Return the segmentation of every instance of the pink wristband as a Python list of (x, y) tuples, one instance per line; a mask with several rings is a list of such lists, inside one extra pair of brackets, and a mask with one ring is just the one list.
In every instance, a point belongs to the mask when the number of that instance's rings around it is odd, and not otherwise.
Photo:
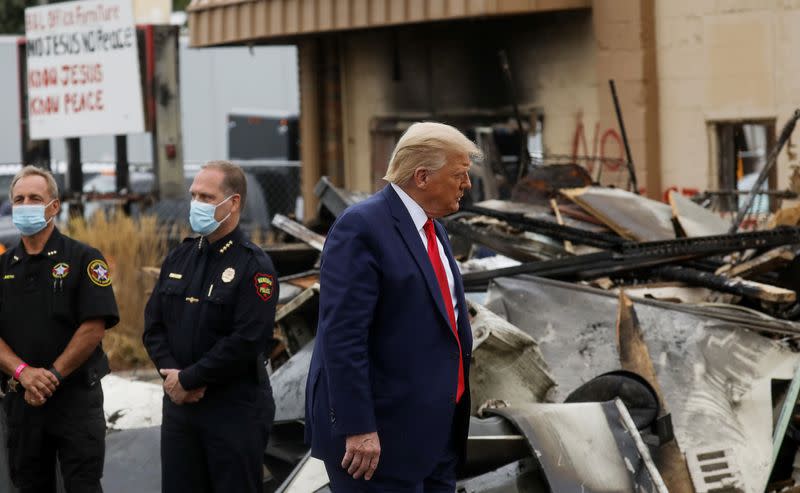
[(28, 364), (24, 363), (19, 364), (15, 370), (13, 378), (15, 379), (13, 380), (19, 380), (19, 377), (23, 370), (28, 367)]

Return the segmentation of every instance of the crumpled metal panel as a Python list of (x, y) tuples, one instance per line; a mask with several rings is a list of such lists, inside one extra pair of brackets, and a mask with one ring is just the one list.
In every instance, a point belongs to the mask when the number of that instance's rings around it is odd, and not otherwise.
[[(538, 402), (544, 400), (548, 391), (555, 385), (534, 339), (491, 311), (476, 303), (469, 303), (473, 314), (472, 324), (473, 338), (473, 364), (471, 368), (471, 391), (474, 413), (479, 405), (490, 399), (508, 400), (512, 402)], [(276, 403), (275, 423), (304, 420), (305, 386), (314, 345), (313, 339), (272, 374), (270, 378)]]
[(306, 382), (309, 370), (314, 344), (313, 339), (271, 375), (270, 379), (276, 406), (275, 423), (305, 420), (305, 396)]
[(606, 493), (668, 493), (666, 488), (630, 416), (620, 400), (599, 403), (527, 404), (492, 410), (513, 422), (526, 437), (545, 474), (551, 492)]
[[(772, 445), (772, 416), (771, 379), (791, 379), (794, 366), (800, 363), (800, 356), (774, 341), (711, 315), (692, 314), (669, 309), (669, 304), (633, 301), (666, 403), (672, 414), (676, 438), (682, 450), (692, 449), (727, 448), (733, 450), (741, 468), (748, 492), (763, 491), (769, 474)], [(587, 287), (527, 276), (497, 279), (490, 289), (488, 307), (534, 337), (559, 387), (555, 391), (558, 400), (562, 400), (568, 393), (599, 374), (620, 368), (615, 338), (617, 302), (615, 294)]]
[(471, 413), (475, 414), (479, 406), (489, 400), (503, 400), (511, 403), (534, 402), (545, 402), (549, 390), (555, 386), (555, 382), (549, 371), (535, 340), (529, 335), (486, 308), (476, 303), (469, 303), (472, 318), (471, 325), (473, 336), (473, 360), (470, 371), (470, 381), (472, 404)]
[(534, 458), (530, 457), (506, 465), (497, 469), (478, 476), (459, 481), (456, 488), (457, 493), (550, 493), (538, 462)]

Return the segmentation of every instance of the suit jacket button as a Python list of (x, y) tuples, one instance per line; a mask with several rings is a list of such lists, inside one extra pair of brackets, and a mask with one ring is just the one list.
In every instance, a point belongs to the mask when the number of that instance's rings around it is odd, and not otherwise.
[(330, 411), (330, 417), (331, 423), (335, 423), (336, 421), (335, 413), (332, 411)]

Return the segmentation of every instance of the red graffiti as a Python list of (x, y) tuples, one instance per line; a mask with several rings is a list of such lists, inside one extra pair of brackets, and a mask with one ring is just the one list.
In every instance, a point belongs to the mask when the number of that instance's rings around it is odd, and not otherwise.
[(590, 154), (584, 126), (581, 115), (579, 113), (573, 137), (572, 148), (572, 156), (574, 161), (582, 164), (590, 174), (594, 174), (595, 166), (604, 166), (609, 172), (618, 172), (624, 162), (624, 147), (620, 136), (615, 128), (607, 128), (600, 134), (600, 123), (595, 123)]
[(680, 188), (674, 185), (669, 187), (664, 190), (662, 199), (664, 203), (669, 203), (669, 195), (671, 191), (679, 192), (682, 195), (686, 197), (691, 197), (699, 193), (699, 189), (695, 188)]

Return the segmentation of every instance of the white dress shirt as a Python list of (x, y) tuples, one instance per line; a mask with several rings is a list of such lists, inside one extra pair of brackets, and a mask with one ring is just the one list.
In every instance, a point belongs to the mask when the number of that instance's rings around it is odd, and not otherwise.
[[(428, 221), (428, 217), (420, 205), (415, 202), (407, 193), (398, 186), (393, 183), (390, 184), (398, 195), (408, 211), (421, 239), (424, 249), (427, 252), (428, 245), (427, 236), (424, 230), (424, 224)], [(440, 258), (445, 269), (451, 297), (454, 312), (457, 323), (458, 319), (458, 309), (455, 291), (453, 274), (443, 246), (437, 236), (436, 240)]]

